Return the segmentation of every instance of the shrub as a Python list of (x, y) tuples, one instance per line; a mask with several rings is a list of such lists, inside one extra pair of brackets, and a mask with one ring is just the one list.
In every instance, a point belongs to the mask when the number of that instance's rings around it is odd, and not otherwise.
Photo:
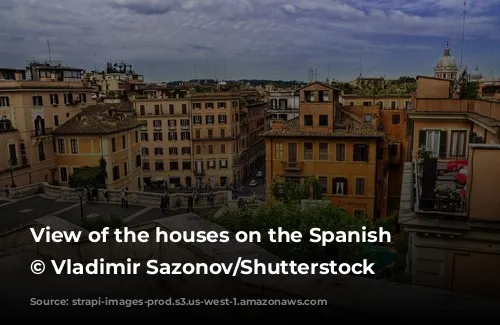
[(69, 186), (73, 188), (80, 186), (99, 186), (105, 184), (105, 175), (101, 167), (97, 166), (98, 167), (86, 166), (76, 170), (73, 174), (70, 175), (69, 180)]

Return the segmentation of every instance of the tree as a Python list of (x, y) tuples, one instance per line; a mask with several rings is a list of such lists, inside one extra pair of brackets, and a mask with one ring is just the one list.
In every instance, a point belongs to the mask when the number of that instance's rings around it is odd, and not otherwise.
[(81, 186), (97, 186), (104, 185), (106, 176), (105, 171), (101, 166), (84, 166), (84, 167), (77, 169), (74, 173), (70, 175), (69, 180), (69, 187), (75, 188)]
[[(319, 228), (325, 231), (360, 231), (363, 226), (370, 226), (368, 218), (354, 218), (346, 214), (343, 210), (330, 205), (314, 205), (301, 211), (300, 203), (296, 201), (287, 203), (272, 201), (271, 203), (263, 205), (256, 209), (239, 210), (239, 209), (230, 210), (224, 215), (211, 220), (231, 231), (248, 231), (255, 230), (261, 232), (262, 242), (258, 244), (272, 253), (285, 260), (291, 260), (304, 262), (321, 261), (328, 261), (332, 260), (346, 262), (358, 261), (370, 255), (370, 249), (364, 243), (333, 243), (323, 247), (318, 243), (309, 243), (310, 237), (309, 233), (312, 228)], [(298, 243), (289, 242), (277, 243), (270, 242), (267, 233), (269, 229), (277, 230), (279, 226), (288, 232), (299, 231), (303, 234), (302, 240)]]
[(460, 84), (459, 97), (461, 99), (476, 99), (478, 98), (478, 94), (479, 86), (478, 82), (473, 82), (469, 81), (464, 78), (461, 82)]
[(293, 182), (275, 183), (272, 185), (271, 192), (273, 197), (284, 202), (297, 202), (303, 199), (321, 199), (321, 185), (317, 179), (311, 177), (304, 179), (304, 183)]

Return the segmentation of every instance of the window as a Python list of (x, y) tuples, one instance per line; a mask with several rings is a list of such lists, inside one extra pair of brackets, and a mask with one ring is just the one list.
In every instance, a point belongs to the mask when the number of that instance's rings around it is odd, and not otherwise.
[(390, 155), (393, 156), (397, 156), (398, 154), (398, 144), (391, 143), (389, 147)]
[(136, 155), (135, 166), (137, 168), (141, 166), (141, 155)]
[(74, 154), (78, 154), (78, 143), (77, 139), (70, 139), (71, 153)]
[(196, 131), (195, 129), (195, 138), (199, 139), (200, 137), (201, 139), (201, 130), (197, 129)]
[(163, 161), (155, 161), (155, 170), (158, 171), (164, 171), (164, 165)]
[(221, 144), (220, 148), (220, 152), (221, 154), (225, 154), (226, 153), (225, 150), (225, 144)]
[(372, 114), (368, 113), (367, 112), (364, 116), (364, 122), (366, 123), (370, 123), (372, 120)]
[(211, 139), (213, 138), (213, 130), (209, 129), (211, 130), (206, 131), (208, 132), (208, 138)]
[(319, 160), (328, 160), (328, 143), (320, 143), (319, 146)]
[(68, 180), (68, 175), (67, 168), (65, 167), (60, 167), (60, 180), (63, 182), (67, 182)]
[(140, 105), (140, 115), (142, 116), (146, 115), (145, 108), (145, 106), (144, 105)]
[(59, 119), (58, 115), (54, 115), (53, 117), (54, 121), (54, 126), (59, 126)]
[(43, 106), (43, 100), (42, 96), (32, 96), (32, 102), (33, 106)]
[(328, 115), (319, 115), (319, 126), (324, 127), (328, 126)]
[(7, 96), (0, 96), (0, 107), (9, 107), (10, 105), (9, 101), (9, 97)]
[(367, 101), (365, 102), (363, 102), (362, 105), (365, 106), (370, 106), (373, 104), (371, 102)]
[(393, 114), (392, 117), (392, 124), (399, 124), (400, 122), (400, 114)]
[(297, 162), (298, 160), (297, 144), (295, 143), (289, 143), (288, 146), (288, 158), (289, 164), (292, 163)]
[(345, 178), (333, 178), (332, 181), (332, 193), (335, 195), (343, 195), (347, 194), (347, 179)]
[(226, 159), (223, 159), (219, 160), (219, 167), (220, 169), (224, 169), (228, 168), (228, 163)]
[(353, 161), (362, 162), (368, 162), (368, 153), (369, 149), (368, 145), (362, 144), (355, 144), (354, 146), (353, 157)]
[(206, 103), (205, 104), (205, 109), (213, 109), (214, 107), (214, 103), (210, 102)]
[(181, 140), (190, 140), (190, 132), (188, 131), (182, 131), (181, 134)]
[[(163, 148), (161, 147), (155, 147), (154, 150), (154, 155), (157, 156), (162, 156), (164, 152), (163, 153)], [(169, 148), (169, 154), (174, 154), (171, 151), (171, 149), (178, 149), (176, 148)]]
[(145, 147), (141, 148), (141, 154), (144, 156), (148, 156), (149, 154), (149, 149)]
[(110, 139), (112, 140), (111, 145), (112, 143), (112, 152), (115, 152), (116, 150), (116, 139), (114, 138)]
[(85, 104), (86, 102), (86, 94), (84, 93), (80, 93), (79, 96), (80, 103)]
[(213, 145), (208, 145), (208, 152), (209, 154), (213, 154)]
[(275, 158), (278, 159), (284, 159), (284, 144), (282, 143), (276, 143), (275, 146)]
[(171, 171), (175, 171), (179, 169), (178, 161), (170, 161), (169, 166)]
[(181, 151), (182, 153), (182, 155), (190, 155), (191, 153), (191, 147), (182, 147)]
[(150, 166), (149, 162), (144, 162), (143, 161), (142, 166), (143, 171), (148, 171), (150, 170)]
[(114, 166), (112, 169), (113, 181), (115, 181), (119, 179), (120, 177), (119, 166)]
[(221, 138), (225, 138), (225, 130), (224, 129), (220, 129), (220, 136)]
[(181, 127), (181, 129), (189, 129), (190, 121), (189, 119), (183, 119), (180, 121)]
[(391, 109), (396, 109), (396, 101), (391, 101)]
[(176, 129), (176, 122), (178, 121), (171, 119), (173, 120), (168, 120), (168, 128), (171, 129)]
[(345, 161), (345, 144), (336, 144), (336, 160), (339, 161)]
[(58, 94), (50, 94), (50, 101), (51, 105), (54, 105), (55, 106), (59, 104), (59, 100), (57, 99), (59, 99)]
[(218, 102), (218, 108), (221, 109), (227, 108), (226, 107), (226, 102)]
[(365, 195), (365, 179), (363, 178), (356, 178), (356, 187), (355, 191), (356, 195)]
[[(45, 159), (45, 155), (43, 142), (39, 142), (38, 148), (39, 160), (40, 161), (44, 161)], [(23, 162), (24, 164), (24, 161)]]
[(305, 91), (304, 93), (305, 101), (308, 102), (313, 102), (315, 101), (314, 97), (314, 93), (310, 91)]
[(187, 170), (191, 170), (191, 161), (187, 160), (185, 161), (183, 161), (182, 164), (182, 169), (186, 171)]
[(410, 101), (405, 101), (405, 108), (408, 109), (410, 107), (411, 103)]
[(431, 150), (436, 157), (441, 153), (446, 156), (447, 133), (446, 131), (434, 130), (421, 130), (419, 133), (419, 146), (426, 146), (427, 150)]
[(187, 105), (186, 104), (182, 104), (182, 113), (183, 115), (187, 114)]
[(126, 149), (127, 146), (125, 145), (127, 145), (126, 140), (126, 136), (123, 135), (121, 139), (122, 141), (122, 149)]
[(128, 166), (127, 162), (124, 162), (123, 164), (124, 172), (124, 176), (127, 176), (128, 174)]
[(365, 216), (365, 211), (363, 210), (354, 210), (354, 217), (359, 218), (361, 218)]
[(206, 115), (206, 124), (214, 124), (214, 115)]
[(193, 111), (195, 109), (201, 109), (201, 103), (192, 103), (192, 107)]
[(201, 154), (201, 147), (202, 146), (198, 145), (196, 147), (196, 154), (199, 155)]
[(227, 122), (227, 115), (223, 114), (225, 115), (219, 115), (218, 118), (218, 123), (221, 124), (226, 124)]
[(313, 160), (313, 143), (304, 143), (304, 155), (303, 159), (306, 160)]
[(160, 105), (154, 105), (154, 107), (155, 115), (159, 115), (161, 114), (161, 110)]
[(313, 115), (304, 115), (304, 126), (313, 126)]
[(169, 114), (173, 115), (174, 113), (175, 115), (175, 108), (173, 104), (169, 104)]
[(207, 163), (207, 169), (216, 169), (216, 160), (208, 160)]
[(319, 177), (318, 180), (321, 186), (321, 190), (320, 188), (321, 194), (326, 194), (327, 192), (327, 188), (328, 178), (326, 177)]
[(159, 120), (153, 120), (153, 128), (156, 129), (161, 129), (162, 124), (161, 122), (163, 121)]
[(135, 143), (138, 143), (139, 141), (138, 135), (138, 131), (136, 129), (135, 134)]
[(162, 132), (154, 132), (153, 135), (154, 141), (163, 141), (163, 139)]
[(467, 131), (451, 131), (450, 154), (451, 157), (465, 157), (466, 155), (466, 147)]
[(144, 132), (141, 132), (141, 141), (148, 141), (148, 133)]
[(352, 101), (350, 101), (349, 104), (349, 106), (355, 106), (355, 103)]
[(64, 139), (58, 139), (57, 141), (58, 149), (58, 153), (63, 154), (65, 153), (65, 146)]
[(63, 95), (64, 99), (64, 104), (67, 105), (71, 105), (73, 102), (73, 98), (71, 94), (65, 94)]

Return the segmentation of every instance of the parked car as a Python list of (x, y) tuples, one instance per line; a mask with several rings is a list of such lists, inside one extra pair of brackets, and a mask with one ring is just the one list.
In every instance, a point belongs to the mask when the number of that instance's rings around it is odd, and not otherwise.
[(263, 176), (263, 172), (261, 171), (257, 171), (256, 176), (258, 178), (262, 178)]
[(251, 180), (249, 184), (250, 187), (256, 187), (258, 184), (256, 180)]

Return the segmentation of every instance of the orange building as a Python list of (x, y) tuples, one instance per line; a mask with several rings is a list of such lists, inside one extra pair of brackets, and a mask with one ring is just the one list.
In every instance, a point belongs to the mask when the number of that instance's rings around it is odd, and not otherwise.
[(343, 108), (339, 101), (339, 91), (324, 83), (314, 82), (300, 90), (300, 100), (299, 117), (286, 121), (275, 119), (271, 121), (271, 129), (262, 133), (266, 147), (266, 172), (268, 189), (275, 182), (294, 181), (299, 182), (308, 177), (316, 177), (322, 185), (322, 195), (354, 216), (366, 215), (371, 218), (387, 217), (388, 169), (388, 142), (385, 135), (375, 127), (364, 122), (354, 114)]

